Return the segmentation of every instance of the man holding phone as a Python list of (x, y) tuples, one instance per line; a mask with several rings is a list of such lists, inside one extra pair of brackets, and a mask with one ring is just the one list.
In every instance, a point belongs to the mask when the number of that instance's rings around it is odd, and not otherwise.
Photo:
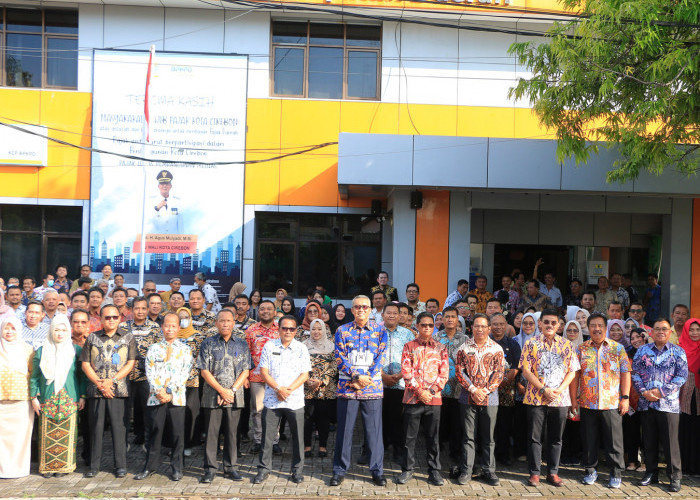
[(606, 337), (606, 319), (602, 314), (594, 313), (587, 320), (590, 339), (577, 347), (577, 354), (581, 367), (570, 387), (572, 410), (581, 407), (581, 421), (584, 438), (584, 459), (585, 475), (581, 483), (588, 485), (594, 484), (598, 476), (596, 469), (598, 460), (599, 436), (602, 441), (611, 470), (608, 484), (608, 488), (621, 488), (621, 474), (625, 467), (622, 422), (622, 416), (629, 411), (629, 397), (631, 382), (631, 365), (625, 350), (622, 345)]

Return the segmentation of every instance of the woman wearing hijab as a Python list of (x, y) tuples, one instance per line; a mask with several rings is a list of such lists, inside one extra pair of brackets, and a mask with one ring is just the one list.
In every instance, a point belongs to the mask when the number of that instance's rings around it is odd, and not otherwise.
[(519, 334), (515, 336), (515, 339), (518, 343), (522, 349), (527, 340), (539, 334), (538, 323), (538, 313), (526, 313), (522, 318), (520, 330)]
[[(580, 419), (580, 415), (568, 413), (563, 436), (562, 456), (561, 463), (564, 465), (578, 465), (581, 459), (582, 449)], [(570, 341), (575, 349), (583, 342), (582, 330), (579, 324), (575, 319), (576, 311), (567, 311), (567, 318), (574, 317), (565, 324), (563, 337)]]
[[(186, 384), (185, 437), (185, 446), (184, 455), (187, 457), (191, 455), (191, 448), (198, 443), (199, 436), (196, 436), (196, 423), (200, 413), (199, 371), (193, 364)], [(190, 309), (184, 307), (177, 309), (176, 313), (180, 319), (180, 328), (178, 332), (178, 339), (184, 343), (190, 348), (194, 360), (198, 358), (201, 345), (204, 340), (208, 336), (208, 332), (200, 332), (193, 327), (191, 313)], [(164, 444), (169, 444), (169, 440), (164, 436)]]
[(297, 318), (297, 309), (295, 306), (294, 300), (291, 296), (286, 296), (282, 299), (281, 306), (281, 310), (278, 314), (279, 317), (286, 315), (291, 315)]
[(243, 294), (244, 290), (248, 287), (246, 285), (241, 282), (237, 282), (231, 287), (229, 295), (228, 302), (234, 302), (235, 298), (239, 295)]
[(0, 325), (0, 478), (16, 478), (30, 475), (30, 447), (34, 416), (30, 401), (29, 380), (31, 372), (33, 349), (21, 339), (22, 326), (18, 318), (5, 318)]
[(337, 328), (337, 324), (334, 320), (333, 311), (332, 307), (329, 305), (322, 305), (320, 314), (320, 318), (326, 325), (330, 333), (330, 339), (335, 339), (335, 332)]
[(30, 391), (33, 410), (39, 419), (38, 435), (39, 461), (39, 473), (45, 478), (62, 476), (74, 471), (76, 467), (76, 447), (78, 420), (78, 410), (82, 410), (85, 405), (86, 382), (78, 360), (82, 349), (72, 343), (70, 322), (66, 316), (57, 314), (51, 322), (48, 335), (42, 346), (35, 352), (30, 383)]
[(309, 338), (303, 342), (309, 352), (312, 368), (310, 376), (304, 386), (305, 397), (306, 401), (305, 410), (304, 440), (305, 446), (304, 452), (306, 457), (310, 457), (312, 453), (312, 435), (314, 428), (318, 430), (319, 444), (318, 457), (327, 457), (327, 443), (332, 412), (336, 397), (336, 387), (338, 380), (338, 369), (335, 357), (335, 344), (326, 335), (326, 326), (321, 319), (315, 319), (311, 321)]
[[(640, 396), (632, 384), (630, 388), (630, 410), (622, 418), (623, 432), (624, 451), (626, 458), (626, 469), (632, 471), (637, 470), (642, 471), (646, 470), (640, 461), (641, 439), (641, 425), (640, 414), (636, 411)], [(629, 359), (634, 359), (637, 349), (647, 343), (647, 334), (645, 328), (634, 328), (630, 333), (628, 337), (629, 341), (629, 345), (626, 350)]]
[(700, 474), (700, 337), (700, 319), (692, 318), (685, 322), (678, 344), (685, 350), (688, 362), (688, 377), (680, 392), (680, 408), (679, 439), (683, 474)]
[[(314, 319), (320, 319), (321, 313), (321, 306), (317, 301), (313, 300), (306, 304), (303, 322), (297, 329), (296, 340), (302, 342), (309, 338), (311, 323)], [(327, 335), (329, 339), (331, 339), (330, 330), (327, 327)]]
[(617, 319), (608, 320), (607, 325), (607, 332), (606, 337), (618, 343), (622, 344), (626, 350), (629, 346), (629, 341), (625, 333), (625, 322)]
[(342, 303), (340, 303), (333, 307), (333, 313), (331, 317), (335, 319), (336, 326), (341, 326), (348, 323), (354, 321), (354, 316), (351, 311), (351, 310), (346, 308)]
[(275, 295), (275, 299), (274, 303), (276, 312), (280, 312), (281, 311), (281, 307), (282, 301), (288, 294), (286, 290), (282, 288), (280, 288), (276, 290)]
[(575, 318), (581, 328), (582, 333), (584, 341), (588, 340), (589, 336), (587, 324), (587, 320), (590, 315), (589, 311), (585, 310), (586, 309), (579, 308), (575, 315)]

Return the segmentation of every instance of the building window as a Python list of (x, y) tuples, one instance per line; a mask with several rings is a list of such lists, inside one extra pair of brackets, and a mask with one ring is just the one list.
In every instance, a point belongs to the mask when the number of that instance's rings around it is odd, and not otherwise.
[(2, 64), (0, 69), (3, 85), (11, 87), (36, 87), (77, 89), (78, 37), (78, 11), (65, 9), (35, 9), (0, 7), (0, 49), (2, 49)]
[(286, 214), (258, 212), (256, 216), (256, 283), (263, 293), (272, 294), (279, 288), (283, 288), (292, 296), (306, 296), (306, 290), (322, 283), (330, 297), (351, 298), (360, 293), (367, 293), (374, 284), (381, 262), (381, 225), (374, 217), (362, 216), (311, 214)]
[(300, 22), (272, 21), (272, 62), (271, 77), (272, 93), (277, 96), (303, 97), (323, 99), (356, 99), (375, 100), (379, 99), (379, 75), (381, 36), (381, 27), (376, 25), (330, 24)]
[(81, 252), (82, 207), (48, 206), (4, 205), (0, 207), (0, 276), (6, 279), (13, 276), (20, 278), (25, 275), (33, 276), (39, 284), (43, 275), (54, 272), (58, 264), (68, 265), (69, 279), (79, 274)]

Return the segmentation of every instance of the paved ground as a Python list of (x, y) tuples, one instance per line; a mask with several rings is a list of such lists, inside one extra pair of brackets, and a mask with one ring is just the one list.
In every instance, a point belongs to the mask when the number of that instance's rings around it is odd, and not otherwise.
[[(544, 484), (537, 489), (524, 486), (527, 476), (526, 465), (520, 461), (505, 469), (499, 466), (497, 473), (501, 479), (500, 487), (491, 487), (475, 480), (465, 486), (457, 485), (447, 478), (448, 463), (443, 460), (446, 482), (442, 488), (428, 485), (425, 463), (407, 485), (398, 485), (393, 481), (400, 472), (400, 466), (392, 460), (389, 452), (385, 464), (385, 471), (388, 481), (387, 487), (381, 488), (374, 485), (367, 467), (354, 465), (340, 487), (331, 488), (327, 484), (332, 474), (331, 457), (306, 459), (304, 483), (297, 485), (288, 480), (292, 446), (286, 441), (280, 442), (285, 454), (274, 458), (272, 476), (262, 485), (253, 485), (251, 481), (256, 472), (257, 457), (247, 452), (239, 461), (239, 469), (244, 476), (244, 481), (237, 483), (224, 478), (220, 473), (210, 485), (201, 485), (197, 480), (202, 473), (202, 448), (195, 448), (192, 456), (185, 459), (185, 478), (176, 484), (166, 477), (170, 470), (167, 456), (163, 456), (163, 462), (157, 474), (144, 481), (133, 481), (133, 475), (142, 469), (145, 453), (133, 445), (129, 453), (129, 475), (123, 479), (116, 479), (112, 473), (111, 445), (109, 435), (105, 434), (105, 454), (102, 471), (93, 479), (82, 478), (86, 468), (81, 462), (76, 473), (60, 478), (45, 479), (38, 475), (34, 463), (29, 477), (13, 480), (0, 480), (0, 497), (40, 498), (79, 497), (89, 498), (154, 497), (183, 497), (196, 498), (209, 497), (308, 498), (313, 497), (358, 498), (369, 497), (388, 499), (425, 498), (443, 499), (450, 497), (470, 498), (527, 497), (565, 498), (643, 498), (648, 499), (673, 497), (680, 498), (700, 498), (700, 477), (684, 477), (682, 492), (674, 494), (667, 493), (665, 484), (643, 488), (633, 484), (641, 477), (641, 473), (627, 471), (623, 477), (623, 489), (611, 490), (604, 487), (608, 475), (601, 473), (598, 485), (584, 486), (579, 483), (581, 472), (578, 468), (562, 468), (561, 475), (565, 480), (563, 488), (557, 488)], [(353, 450), (353, 456), (357, 457), (359, 450), (359, 433), (355, 435), (357, 444)], [(668, 482), (662, 473), (662, 483)], [(246, 442), (243, 451), (250, 446)]]

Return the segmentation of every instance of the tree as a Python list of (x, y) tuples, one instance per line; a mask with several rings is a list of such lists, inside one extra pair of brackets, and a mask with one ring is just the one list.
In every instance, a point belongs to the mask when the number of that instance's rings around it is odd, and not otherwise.
[(665, 168), (673, 168), (687, 175), (693, 175), (700, 165), (700, 2), (696, 0), (561, 0), (566, 11), (579, 13), (554, 24), (547, 32), (545, 43), (526, 42), (513, 44), (509, 51), (534, 74), (531, 79), (522, 79), (510, 92), (510, 97), (529, 98), (535, 112), (543, 125), (556, 131), (559, 160), (574, 157), (577, 163), (585, 162), (598, 151), (599, 144), (590, 141), (605, 141), (608, 147), (617, 147), (622, 155), (607, 176), (608, 183), (635, 179), (643, 169), (660, 175)]

